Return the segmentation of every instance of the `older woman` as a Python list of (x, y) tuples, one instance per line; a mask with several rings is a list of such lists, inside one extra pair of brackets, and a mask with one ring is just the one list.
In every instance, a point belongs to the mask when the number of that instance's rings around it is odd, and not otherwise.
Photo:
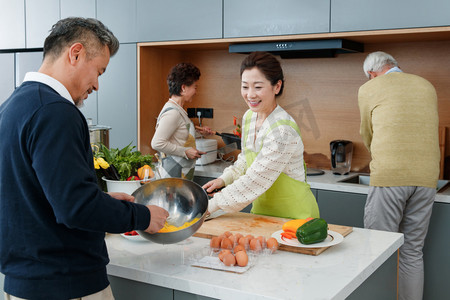
[(227, 212), (236, 212), (253, 202), (251, 213), (289, 218), (296, 218), (319, 217), (319, 212), (317, 203), (306, 181), (306, 175), (303, 154), (304, 149), (299, 129), (293, 118), (282, 108), (277, 103), (276, 98), (282, 94), (284, 85), (284, 75), (279, 62), (273, 55), (263, 52), (254, 52), (245, 58), (241, 65), (241, 94), (249, 109), (243, 117), (242, 152), (235, 163), (226, 169), (220, 177), (207, 183), (203, 187), (209, 192), (226, 186), (222, 191), (215, 193), (213, 198), (209, 201), (208, 211), (212, 213), (218, 209), (222, 209)]
[[(151, 145), (154, 150), (158, 151), (162, 162), (158, 170), (162, 178), (176, 177), (180, 178), (193, 179), (196, 159), (201, 157), (205, 153), (196, 149), (195, 140), (195, 128), (193, 123), (188, 117), (187, 113), (183, 107), (185, 103), (191, 102), (196, 93), (197, 87), (197, 83), (201, 74), (199, 69), (191, 63), (180, 63), (172, 68), (167, 78), (170, 97), (162, 109), (157, 119), (156, 130), (152, 140)], [(209, 134), (211, 129), (205, 128), (202, 134)]]

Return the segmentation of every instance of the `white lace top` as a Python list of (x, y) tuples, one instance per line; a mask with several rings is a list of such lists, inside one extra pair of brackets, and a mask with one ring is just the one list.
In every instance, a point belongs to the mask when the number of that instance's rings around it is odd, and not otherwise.
[[(280, 120), (287, 120), (296, 121), (282, 108), (278, 105), (273, 112), (265, 119), (259, 131), (256, 132), (255, 127), (257, 114), (254, 113), (250, 122), (249, 130), (246, 143), (242, 142), (242, 146), (246, 145), (251, 150), (259, 153), (249, 168), (247, 168), (244, 150), (240, 153), (235, 163), (231, 166), (225, 169), (220, 178), (224, 180), (226, 186), (222, 191), (215, 194), (213, 198), (209, 200), (208, 212), (212, 213), (220, 208), (227, 212), (237, 212), (244, 208), (269, 189), (282, 172), (294, 179), (301, 181), (305, 181), (305, 170), (303, 162), (303, 155), (304, 147), (301, 138), (295, 130), (290, 125), (281, 125), (275, 128), (265, 135), (270, 126)], [(244, 122), (249, 111), (247, 111), (243, 118)], [(246, 123), (243, 123), (241, 128), (245, 128)]]

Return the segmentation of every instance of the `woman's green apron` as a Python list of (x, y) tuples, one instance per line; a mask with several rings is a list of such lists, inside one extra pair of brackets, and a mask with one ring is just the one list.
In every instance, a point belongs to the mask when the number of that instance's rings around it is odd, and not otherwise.
[[(161, 178), (184, 178), (189, 180), (193, 180), (195, 167), (196, 159), (187, 159), (183, 157), (168, 155), (164, 153), (160, 153), (161, 158), (161, 162), (158, 170)], [(186, 126), (189, 133), (188, 138), (183, 146), (186, 147), (195, 147), (195, 128), (193, 123), (188, 119), (180, 113), (181, 117), (186, 121)], [(176, 108), (168, 107), (161, 112), (156, 122), (158, 122), (162, 114), (166, 112)]]
[[(269, 189), (253, 202), (251, 213), (257, 214), (296, 219), (304, 219), (308, 217), (319, 218), (319, 209), (315, 198), (310, 189), (309, 184), (294, 179), (281, 172), (281, 174)], [(257, 152), (250, 150), (247, 146), (247, 141), (249, 130), (249, 125), (253, 112), (249, 112), (246, 117), (243, 135), (244, 151), (247, 167), (250, 167), (256, 157), (261, 149)], [(289, 120), (281, 120), (271, 125), (264, 135), (263, 140), (271, 130), (281, 125), (290, 125), (300, 136), (300, 131), (296, 123)], [(263, 143), (261, 141), (261, 148)]]

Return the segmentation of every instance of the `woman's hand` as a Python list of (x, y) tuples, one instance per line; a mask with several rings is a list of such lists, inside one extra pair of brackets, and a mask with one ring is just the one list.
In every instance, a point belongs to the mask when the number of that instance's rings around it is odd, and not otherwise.
[(124, 200), (130, 202), (134, 202), (134, 197), (126, 193), (120, 192), (110, 192), (106, 193), (108, 194), (112, 197), (118, 200)]
[(221, 178), (217, 178), (204, 184), (202, 188), (205, 189), (208, 194), (211, 194), (214, 190), (219, 189), (225, 186), (225, 183)]
[(166, 220), (169, 215), (169, 213), (164, 209), (158, 206), (152, 205), (147, 205), (147, 207), (150, 211), (150, 224), (148, 228), (145, 231), (151, 234), (156, 233), (161, 229), (163, 228)]
[(202, 157), (200, 156), (207, 153), (198, 150), (194, 148), (188, 148), (185, 152), (187, 157), (190, 159), (194, 159)]
[(207, 127), (203, 127), (195, 126), (196, 130), (202, 135), (212, 135), (216, 133), (210, 129), (212, 128)]

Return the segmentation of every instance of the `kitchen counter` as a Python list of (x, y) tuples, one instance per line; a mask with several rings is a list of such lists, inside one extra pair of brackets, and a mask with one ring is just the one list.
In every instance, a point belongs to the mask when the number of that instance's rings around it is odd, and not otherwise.
[[(209, 248), (209, 239), (192, 237), (178, 244), (162, 245), (144, 241), (131, 241), (119, 235), (107, 234), (106, 241), (111, 261), (108, 267), (108, 274), (116, 278), (131, 280), (146, 285), (150, 285), (218, 299), (322, 299), (345, 299), (362, 284), (381, 266), (388, 260), (395, 267), (388, 272), (393, 276), (389, 287), (390, 293), (395, 292), (395, 279), (396, 251), (403, 243), (403, 234), (355, 228), (353, 232), (346, 237), (343, 242), (328, 249), (318, 256), (279, 251), (271, 255), (260, 255), (251, 268), (242, 274), (221, 271), (195, 267), (191, 266), (192, 260), (206, 254)], [(114, 281), (111, 282), (114, 291)]]
[[(360, 173), (354, 173), (352, 172), (346, 175), (337, 175), (333, 174), (330, 170), (324, 170), (325, 174), (321, 175), (313, 176), (308, 176), (306, 181), (310, 184), (311, 188), (326, 190), (335, 191), (355, 193), (364, 194), (368, 194), (369, 186), (357, 184), (338, 182)], [(450, 203), (450, 188), (437, 193), (436, 195), (435, 202)]]
[[(352, 172), (346, 175), (335, 175), (329, 170), (324, 170), (324, 175), (308, 176), (306, 181), (310, 184), (311, 188), (334, 191), (355, 193), (360, 194), (368, 194), (369, 186), (365, 185), (338, 182), (360, 173)], [(195, 173), (196, 176), (208, 177), (212, 177), (216, 178), (220, 176), (225, 168), (232, 164), (228, 162), (216, 161), (215, 163), (202, 166), (196, 166)], [(435, 202), (450, 203), (450, 187), (436, 194)]]

